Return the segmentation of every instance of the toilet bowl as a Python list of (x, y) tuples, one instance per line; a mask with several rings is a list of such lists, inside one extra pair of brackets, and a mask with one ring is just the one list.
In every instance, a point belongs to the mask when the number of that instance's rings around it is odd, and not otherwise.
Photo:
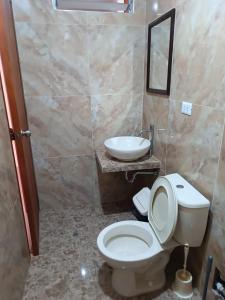
[(113, 288), (122, 296), (129, 297), (139, 295), (162, 287), (165, 283), (165, 278), (164, 269), (169, 260), (169, 256), (174, 247), (178, 245), (175, 241), (171, 242), (167, 245), (167, 252), (160, 244), (148, 223), (138, 221), (131, 220), (114, 223), (102, 230), (97, 239), (98, 248), (107, 263), (113, 268), (112, 283)]
[(124, 221), (115, 223), (109, 226), (102, 230), (98, 237), (97, 242), (98, 247), (101, 253), (107, 261), (109, 265), (115, 268), (124, 268), (128, 267), (130, 268), (141, 267), (153, 256), (161, 252), (163, 249), (158, 241), (155, 236), (151, 228), (148, 223), (144, 222), (129, 220), (131, 221)]
[(131, 220), (114, 223), (103, 229), (100, 233), (97, 239), (97, 245), (100, 252), (105, 260), (113, 269), (112, 280), (112, 286), (120, 295), (128, 297), (140, 295), (163, 287), (165, 283), (165, 268), (169, 260), (171, 253), (176, 246), (187, 243), (191, 246), (196, 247), (201, 245), (206, 226), (209, 207), (209, 201), (202, 195), (183, 178), (178, 173), (160, 177), (153, 184), (148, 214), (149, 223)]

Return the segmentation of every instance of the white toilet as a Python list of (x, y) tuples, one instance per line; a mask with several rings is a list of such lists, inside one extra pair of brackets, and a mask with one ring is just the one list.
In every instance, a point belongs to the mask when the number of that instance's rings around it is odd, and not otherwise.
[(206, 227), (210, 202), (183, 178), (178, 174), (171, 174), (157, 179), (152, 186), (150, 203), (148, 213), (148, 217), (149, 223), (131, 220), (114, 223), (101, 231), (97, 239), (98, 249), (108, 264), (113, 268), (112, 281), (112, 286), (120, 295), (128, 297), (134, 296), (156, 290), (164, 286), (165, 282), (165, 268), (169, 260), (170, 254), (175, 247), (187, 243), (192, 247), (197, 247), (201, 245), (204, 235)]

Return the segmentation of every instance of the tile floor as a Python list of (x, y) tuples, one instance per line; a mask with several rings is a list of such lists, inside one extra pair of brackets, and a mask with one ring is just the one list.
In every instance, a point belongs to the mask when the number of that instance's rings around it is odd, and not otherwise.
[[(120, 300), (124, 299), (113, 291), (111, 285), (111, 270), (104, 262), (98, 252), (96, 244), (96, 238), (101, 229), (110, 224), (117, 221), (131, 219), (135, 218), (129, 213), (125, 213), (110, 215), (104, 215), (96, 209), (91, 207), (67, 209), (55, 211), (51, 209), (46, 209), (41, 211), (40, 222), (40, 256), (32, 258), (24, 294), (23, 300), (107, 300), (111, 299)], [(131, 298), (133, 300), (156, 300), (177, 299), (171, 291), (168, 290), (157, 295), (147, 295)], [(197, 293), (192, 299), (199, 300), (200, 298)]]

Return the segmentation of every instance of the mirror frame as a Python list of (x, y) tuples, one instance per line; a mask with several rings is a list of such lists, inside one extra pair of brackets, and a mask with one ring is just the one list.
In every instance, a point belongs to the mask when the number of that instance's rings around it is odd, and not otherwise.
[[(149, 24), (148, 29), (148, 43), (147, 64), (147, 80), (146, 84), (147, 92), (150, 93), (166, 95), (170, 95), (171, 76), (172, 66), (173, 46), (174, 37), (175, 17), (176, 9), (174, 8), (155, 20), (151, 23)], [(150, 68), (151, 60), (150, 62), (151, 52), (151, 31), (153, 27), (159, 24), (169, 18), (171, 18), (170, 31), (169, 50), (168, 61), (167, 82), (167, 86), (165, 90), (161, 89), (157, 89), (151, 88), (149, 86), (149, 80), (151, 75), (150, 72)]]

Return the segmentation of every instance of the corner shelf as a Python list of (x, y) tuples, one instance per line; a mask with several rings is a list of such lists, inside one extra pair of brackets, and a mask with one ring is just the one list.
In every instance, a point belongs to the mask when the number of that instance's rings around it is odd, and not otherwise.
[(102, 173), (119, 172), (123, 172), (142, 170), (160, 170), (161, 163), (155, 156), (149, 157), (148, 155), (143, 157), (138, 160), (129, 162), (126, 162), (120, 161), (110, 156), (106, 151), (107, 150), (99, 149), (101, 150), (96, 150), (96, 156)]

